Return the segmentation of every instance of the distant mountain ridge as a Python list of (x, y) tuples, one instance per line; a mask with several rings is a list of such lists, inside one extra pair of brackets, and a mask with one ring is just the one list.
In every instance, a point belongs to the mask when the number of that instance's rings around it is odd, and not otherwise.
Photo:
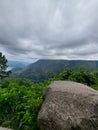
[(39, 60), (36, 62), (31, 64), (23, 69), (19, 72), (18, 73), (18, 77), (27, 78), (35, 82), (38, 82), (46, 80), (53, 77), (63, 70), (67, 68), (74, 69), (72, 70), (77, 70), (81, 67), (84, 67), (89, 70), (93, 70), (94, 71), (98, 69), (98, 61), (94, 61), (78, 60)]
[(8, 65), (9, 67), (16, 68), (29, 65), (31, 63), (20, 61), (8, 61)]

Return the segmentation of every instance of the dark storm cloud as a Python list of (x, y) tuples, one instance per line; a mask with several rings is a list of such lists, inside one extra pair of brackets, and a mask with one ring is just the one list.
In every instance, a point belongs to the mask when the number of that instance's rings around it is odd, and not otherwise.
[(12, 59), (17, 58), (15, 59), (43, 58), (47, 58), (78, 59), (97, 59), (98, 55), (98, 18), (97, 14), (98, 8), (98, 1), (96, 0), (41, 0), (7, 0), (1, 0), (0, 3), (0, 51), (4, 52), (8, 57), (8, 58)]

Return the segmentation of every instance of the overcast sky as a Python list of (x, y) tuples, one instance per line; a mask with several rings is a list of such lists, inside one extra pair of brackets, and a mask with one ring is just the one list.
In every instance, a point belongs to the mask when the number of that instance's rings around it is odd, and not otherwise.
[(0, 51), (10, 60), (24, 60), (24, 61), (36, 59), (87, 59), (98, 60), (98, 0), (0, 0)]

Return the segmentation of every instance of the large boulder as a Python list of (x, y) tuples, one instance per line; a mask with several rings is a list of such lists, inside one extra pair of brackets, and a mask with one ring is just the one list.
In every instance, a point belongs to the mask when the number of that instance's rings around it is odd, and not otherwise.
[(46, 88), (45, 93), (45, 99), (40, 111), (38, 115), (38, 124), (41, 130), (98, 130), (98, 91), (96, 91), (89, 87), (85, 85), (78, 83), (67, 81), (56, 81), (54, 82)]

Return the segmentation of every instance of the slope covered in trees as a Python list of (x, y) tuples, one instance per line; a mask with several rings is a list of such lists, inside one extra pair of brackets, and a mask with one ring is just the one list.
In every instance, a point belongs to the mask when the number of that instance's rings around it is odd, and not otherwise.
[(68, 61), (70, 60), (40, 60), (32, 64), (20, 71), (15, 71), (14, 75), (15, 73), (17, 76), (18, 77), (27, 78), (33, 81), (34, 82), (40, 82), (48, 79), (53, 77), (59, 73), (60, 72), (67, 68), (69, 68), (73, 70), (77, 70), (81, 67), (85, 67), (86, 69), (94, 71), (98, 69), (98, 61), (88, 61), (74, 60)]

